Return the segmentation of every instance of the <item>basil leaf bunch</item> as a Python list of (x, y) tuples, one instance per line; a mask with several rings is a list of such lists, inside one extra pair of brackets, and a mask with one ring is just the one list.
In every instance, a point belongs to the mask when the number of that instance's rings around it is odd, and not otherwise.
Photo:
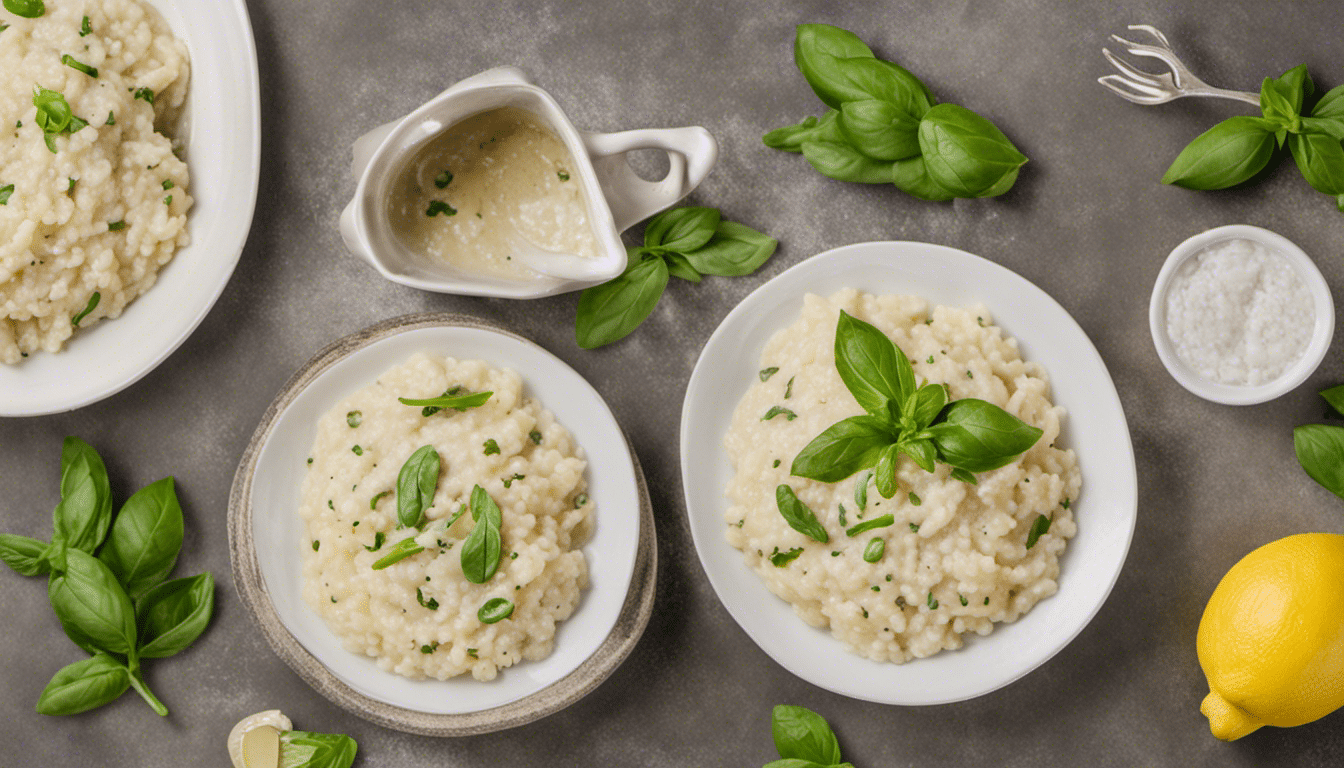
[(75, 116), (68, 102), (62, 94), (36, 85), (34, 89), (33, 103), (35, 108), (35, 121), (38, 127), (43, 130), (45, 142), (52, 154), (57, 152), (54, 140), (57, 135), (72, 134), (81, 130), (88, 125), (87, 121)]
[[(1319, 484), (1336, 495), (1344, 499), (1344, 426), (1325, 424), (1307, 424), (1295, 428), (1293, 432), (1294, 449), (1299, 462), (1308, 475)], [(1344, 384), (1320, 392), (1336, 415), (1344, 416)]]
[(972, 398), (949, 402), (944, 385), (929, 383), (917, 386), (912, 366), (901, 350), (878, 329), (841, 311), (835, 338), (834, 355), (839, 376), (866, 413), (837, 422), (813, 439), (793, 460), (791, 474), (833, 484), (863, 469), (874, 468), (873, 478), (882, 497), (891, 498), (897, 492), (896, 461), (904, 453), (925, 471), (934, 472), (936, 462), (951, 465), (954, 478), (974, 484), (976, 474), (1005, 466), (1034, 445), (1043, 433), (989, 402)]
[(796, 64), (818, 97), (831, 109), (821, 118), (809, 117), (798, 124), (771, 131), (762, 138), (768, 147), (801, 154), (818, 172), (835, 180), (874, 184), (891, 183), (916, 198), (932, 201), (1002, 195), (1012, 187), (1026, 158), (993, 123), (965, 107), (939, 102), (925, 84), (899, 65), (876, 58), (866, 44), (849, 31), (822, 23), (798, 26), (793, 50)]
[(773, 708), (771, 728), (774, 743), (781, 759), (766, 764), (763, 768), (853, 768), (852, 763), (842, 762), (838, 739), (826, 720), (815, 712), (801, 706), (778, 705)]
[(141, 668), (142, 659), (174, 656), (195, 641), (209, 624), (213, 612), (214, 582), (210, 572), (169, 581), (183, 541), (183, 514), (170, 476), (133, 493), (113, 518), (110, 486), (104, 462), (94, 448), (78, 438), (67, 437), (62, 448), (61, 500), (54, 509), (52, 542), (0, 533), (0, 559), (24, 576), (49, 575), (48, 598), (67, 637), (92, 656), (59, 669), (40, 695), (36, 708), (39, 713), (51, 715), (75, 714), (109, 703), (133, 687), (159, 715), (169, 712), (147, 687)]
[(698, 284), (704, 275), (725, 276), (743, 276), (753, 273), (774, 253), (778, 241), (744, 225), (723, 220), (718, 210), (705, 207), (683, 207), (668, 210), (652, 218), (645, 227), (643, 246), (627, 249), (628, 263), (626, 270), (612, 281), (583, 290), (579, 301), (575, 326), (577, 343), (584, 349), (593, 349), (624, 338), (648, 318), (661, 298), (671, 275)]
[(1303, 111), (1306, 100), (1313, 95), (1315, 87), (1303, 64), (1276, 78), (1264, 78), (1260, 96), (1262, 117), (1232, 117), (1217, 124), (1185, 146), (1162, 178), (1163, 183), (1195, 190), (1223, 189), (1246, 181), (1265, 168), (1278, 150), (1286, 144), (1302, 175), (1314, 189), (1335, 198), (1337, 207), (1344, 211), (1344, 85), (1336, 87), (1319, 99), (1307, 115)]

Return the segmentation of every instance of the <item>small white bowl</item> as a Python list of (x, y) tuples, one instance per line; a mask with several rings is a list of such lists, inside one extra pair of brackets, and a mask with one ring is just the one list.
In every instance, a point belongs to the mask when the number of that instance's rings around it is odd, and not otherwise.
[[(1208, 230), (1189, 238), (1176, 247), (1168, 257), (1155, 282), (1149, 308), (1150, 330), (1158, 355), (1173, 378), (1191, 393), (1210, 401), (1232, 405), (1249, 405), (1263, 403), (1281, 396), (1303, 383), (1320, 365), (1330, 346), (1335, 322), (1334, 305), (1328, 284), (1312, 260), (1301, 248), (1277, 233), (1251, 225), (1228, 225)], [(1202, 377), (1178, 356), (1168, 333), (1166, 302), (1168, 291), (1177, 270), (1188, 258), (1212, 245), (1234, 239), (1255, 241), (1285, 258), (1310, 292), (1315, 306), (1315, 321), (1311, 340), (1302, 356), (1276, 379), (1262, 385), (1230, 385), (1211, 381)]]

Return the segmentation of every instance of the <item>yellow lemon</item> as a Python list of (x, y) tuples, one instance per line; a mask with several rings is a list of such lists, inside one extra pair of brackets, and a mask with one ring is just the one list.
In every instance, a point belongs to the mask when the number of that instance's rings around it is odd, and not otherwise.
[(1317, 720), (1344, 705), (1344, 535), (1314, 533), (1290, 536), (1257, 548), (1232, 567), (1217, 586), (1202, 616), (1197, 635), (1198, 657), (1211, 691), (1200, 706), (1216, 738), (1233, 741), (1265, 725), (1296, 726)]

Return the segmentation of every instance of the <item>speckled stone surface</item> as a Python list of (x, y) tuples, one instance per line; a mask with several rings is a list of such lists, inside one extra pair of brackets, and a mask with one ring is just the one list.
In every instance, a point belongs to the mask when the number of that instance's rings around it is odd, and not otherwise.
[[(46, 719), (31, 708), (51, 673), (80, 657), (48, 608), (43, 583), (0, 571), (0, 740), (4, 766), (165, 766), (226, 764), (224, 740), (235, 720), (260, 709), (280, 708), (301, 728), (353, 734), (364, 766), (756, 766), (773, 759), (768, 713), (775, 703), (805, 704), (831, 719), (847, 759), (859, 766), (1332, 766), (1344, 763), (1344, 713), (1292, 730), (1265, 729), (1231, 745), (1213, 740), (1197, 707), (1205, 691), (1193, 644), (1201, 610), (1218, 579), (1242, 554), (1272, 539), (1303, 531), (1344, 532), (1344, 504), (1305, 477), (1292, 454), (1291, 427), (1324, 416), (1315, 390), (1344, 381), (1338, 350), (1303, 387), (1270, 404), (1235, 409), (1196, 399), (1168, 377), (1149, 341), (1148, 294), (1166, 253), (1190, 234), (1230, 222), (1255, 224), (1282, 233), (1314, 257), (1334, 290), (1344, 287), (1344, 217), (1284, 160), (1244, 190), (1197, 194), (1157, 183), (1179, 148), (1218, 119), (1249, 111), (1236, 103), (1185, 100), (1150, 108), (1127, 105), (1098, 86), (1106, 35), (1138, 22), (1164, 29), (1193, 70), (1215, 85), (1254, 91), (1260, 79), (1304, 62), (1325, 88), (1344, 82), (1344, 7), (1328, 3), (1023, 1), (965, 0), (931, 3), (563, 1), (396, 2), (249, 0), (261, 66), (264, 143), (258, 212), (238, 271), (201, 327), (166, 363), (135, 385), (104, 402), (65, 415), (0, 421), (0, 530), (46, 537), (58, 491), (60, 438), (79, 434), (104, 452), (118, 498), (164, 475), (175, 475), (188, 522), (178, 574), (212, 570), (219, 581), (215, 622), (192, 650), (149, 666), (148, 680), (173, 714), (159, 719), (133, 694), (89, 715)], [(1087, 331), (1111, 369), (1128, 416), (1139, 467), (1140, 519), (1126, 568), (1109, 600), (1087, 629), (1053, 660), (1009, 687), (967, 703), (903, 709), (849, 700), (797, 680), (760, 652), (720, 606), (696, 558), (685, 519), (677, 460), (680, 400), (699, 349), (724, 315), (747, 293), (792, 264), (833, 246), (875, 239), (925, 240), (968, 250), (1016, 270), (1060, 301)], [(361, 721), (316, 695), (270, 651), (237, 599), (229, 574), (225, 511), (234, 468), (259, 418), (287, 378), (326, 343), (389, 317), (417, 311), (465, 312), (511, 328), (565, 359), (602, 391), (631, 439), (649, 479), (659, 538), (658, 595), (652, 622), (628, 661), (593, 694), (563, 712), (512, 731), (460, 740), (409, 736)], [(520, 65), (551, 91), (579, 127), (600, 130), (701, 124), (721, 141), (720, 164), (691, 199), (780, 238), (780, 251), (755, 276), (673, 284), (648, 323), (626, 341), (597, 351), (580, 351), (572, 337), (575, 295), (525, 302), (431, 295), (388, 283), (344, 251), (335, 223), (354, 186), (348, 175), (349, 145), (361, 133), (412, 108), (459, 78), (501, 64)], [(997, 199), (930, 205), (889, 188), (842, 184), (815, 175), (801, 158), (764, 148), (761, 133), (823, 110), (791, 63), (793, 25), (821, 20), (856, 30), (881, 55), (909, 67), (940, 96), (990, 116), (1032, 160), (1011, 193)]]

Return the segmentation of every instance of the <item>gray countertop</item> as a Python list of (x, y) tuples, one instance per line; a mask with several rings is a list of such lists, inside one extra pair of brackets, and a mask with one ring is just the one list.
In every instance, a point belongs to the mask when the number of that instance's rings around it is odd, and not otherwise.
[[(221, 299), (194, 335), (155, 372), (104, 402), (59, 416), (0, 420), (0, 530), (46, 537), (58, 487), (61, 438), (77, 434), (101, 449), (118, 498), (164, 475), (175, 475), (188, 521), (179, 575), (211, 569), (219, 582), (214, 623), (193, 649), (149, 668), (150, 683), (173, 714), (159, 719), (134, 694), (86, 715), (49, 719), (32, 708), (49, 675), (79, 656), (60, 631), (40, 582), (0, 571), (0, 603), (7, 619), (0, 635), (0, 735), (7, 765), (165, 766), (226, 764), (224, 739), (236, 719), (260, 709), (282, 708), (300, 728), (353, 734), (366, 766), (757, 766), (774, 758), (768, 722), (774, 703), (804, 704), (829, 718), (854, 765), (1326, 766), (1344, 763), (1344, 713), (1292, 730), (1267, 728), (1231, 745), (1214, 740), (1197, 708), (1206, 691), (1193, 641), (1204, 603), (1226, 568), (1259, 544), (1300, 531), (1344, 532), (1344, 504), (1307, 478), (1294, 459), (1290, 428), (1324, 415), (1316, 390), (1344, 381), (1344, 363), (1333, 355), (1303, 387), (1269, 404), (1237, 408), (1197, 400), (1164, 372), (1146, 324), (1149, 293), (1165, 255), (1182, 239), (1212, 226), (1246, 222), (1282, 233), (1313, 256), (1335, 292), (1344, 287), (1344, 219), (1330, 199), (1310, 189), (1287, 158), (1246, 189), (1203, 194), (1160, 185), (1159, 178), (1182, 146), (1217, 120), (1250, 110), (1234, 103), (1187, 100), (1150, 108), (1126, 104), (1097, 85), (1106, 35), (1143, 22), (1164, 29), (1193, 70), (1214, 84), (1245, 90), (1304, 61), (1325, 89), (1344, 82), (1344, 6), (1323, 3), (1155, 2), (953, 0), (940, 3), (705, 2), (506, 0), (488, 3), (248, 0), (260, 58), (263, 141), (260, 197), (245, 252)], [(885, 238), (929, 241), (971, 251), (1020, 273), (1057, 299), (1087, 331), (1111, 370), (1128, 417), (1139, 469), (1139, 522), (1125, 570), (1095, 620), (1058, 656), (1016, 683), (972, 701), (919, 709), (848, 700), (796, 679), (761, 652), (719, 604), (697, 560), (685, 517), (678, 462), (679, 404), (700, 348), (726, 313), (749, 292), (794, 263), (838, 245)], [(382, 729), (340, 710), (308, 687), (273, 654), (242, 607), (229, 576), (225, 507), (235, 466), (263, 411), (290, 375), (323, 345), (386, 318), (418, 311), (459, 311), (501, 324), (543, 345), (578, 370), (604, 395), (627, 432), (648, 474), (658, 527), (659, 562), (656, 613), (633, 655), (594, 693), (563, 712), (515, 730), (464, 739), (431, 739)], [(779, 238), (780, 250), (755, 276), (673, 283), (651, 319), (627, 340), (593, 352), (578, 349), (571, 331), (577, 295), (522, 302), (429, 294), (391, 284), (345, 252), (336, 219), (354, 188), (347, 170), (352, 139), (469, 75), (501, 63), (521, 66), (556, 97), (579, 127), (600, 130), (703, 124), (722, 145), (718, 166), (691, 199)], [(991, 117), (1031, 159), (1013, 190), (1001, 198), (938, 204), (919, 202), (891, 187), (842, 184), (816, 175), (800, 157), (766, 149), (760, 134), (823, 110), (791, 62), (793, 26), (819, 20), (855, 30), (882, 56), (907, 66), (940, 96)]]

